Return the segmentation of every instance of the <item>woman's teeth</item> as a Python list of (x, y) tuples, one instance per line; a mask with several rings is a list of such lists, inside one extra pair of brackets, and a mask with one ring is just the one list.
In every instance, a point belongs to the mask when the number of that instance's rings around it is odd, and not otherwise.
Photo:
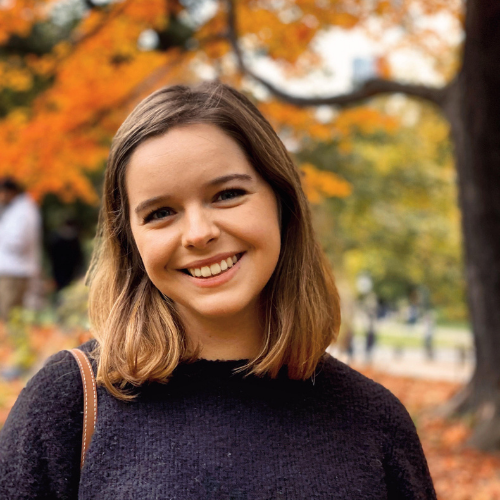
[(204, 278), (217, 275), (225, 271), (230, 268), (238, 261), (238, 257), (235, 254), (233, 257), (229, 257), (223, 260), (219, 263), (216, 263), (209, 266), (205, 266), (200, 268), (189, 268), (188, 270), (191, 275), (195, 277), (204, 277)]

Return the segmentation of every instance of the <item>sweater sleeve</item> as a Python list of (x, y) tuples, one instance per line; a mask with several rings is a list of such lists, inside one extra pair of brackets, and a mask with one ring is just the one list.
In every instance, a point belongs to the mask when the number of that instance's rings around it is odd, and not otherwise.
[(384, 464), (388, 494), (388, 500), (436, 500), (436, 495), (425, 456), (414, 424), (406, 409), (395, 397), (391, 395), (393, 399), (390, 409), (387, 413), (389, 417), (389, 425), (387, 435), (386, 459)]
[(77, 500), (78, 492), (81, 440), (83, 424), (83, 388), (78, 367), (70, 352), (61, 351), (50, 358), (42, 369), (30, 380), (17, 399), (0, 434), (0, 498), (12, 500), (42, 499), (61, 500)]

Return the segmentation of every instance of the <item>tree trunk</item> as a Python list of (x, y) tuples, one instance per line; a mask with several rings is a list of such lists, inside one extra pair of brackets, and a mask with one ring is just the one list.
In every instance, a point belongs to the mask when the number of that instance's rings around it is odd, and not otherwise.
[(477, 418), (470, 444), (485, 450), (500, 449), (500, 2), (496, 0), (467, 0), (466, 37), (462, 70), (455, 81), (450, 87), (443, 110), (450, 122), (455, 147), (459, 189), (459, 200), (462, 218), (468, 298), (476, 352), (476, 368), (469, 385), (450, 402), (450, 409), (459, 414), (474, 413)]

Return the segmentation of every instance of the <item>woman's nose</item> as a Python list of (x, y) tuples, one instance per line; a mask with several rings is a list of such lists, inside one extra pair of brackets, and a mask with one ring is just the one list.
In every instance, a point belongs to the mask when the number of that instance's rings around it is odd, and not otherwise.
[(198, 208), (194, 208), (185, 210), (182, 240), (183, 246), (187, 248), (189, 247), (204, 248), (211, 242), (216, 240), (220, 234), (220, 230), (210, 214), (208, 209)]

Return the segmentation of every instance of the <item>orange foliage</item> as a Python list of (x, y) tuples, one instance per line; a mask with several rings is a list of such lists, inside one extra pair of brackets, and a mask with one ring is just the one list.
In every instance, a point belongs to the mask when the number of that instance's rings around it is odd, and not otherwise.
[(32, 87), (32, 76), (29, 70), (23, 67), (19, 58), (15, 57), (10, 57), (8, 63), (0, 60), (0, 80), (4, 88), (8, 88), (15, 91), (25, 91)]
[(382, 131), (388, 133), (392, 133), (396, 131), (398, 125), (398, 121), (392, 117), (381, 113), (374, 108), (366, 107), (358, 107), (348, 109), (341, 113), (336, 120), (335, 125), (336, 132), (341, 136), (347, 136), (356, 130), (364, 134), (369, 135)]
[[(252, 34), (261, 42), (265, 43), (266, 51), (269, 57), (277, 60), (281, 59), (290, 63), (295, 63), (315, 36), (318, 27), (304, 20), (302, 16), (295, 22), (287, 22), (282, 20), (283, 16), (283, 10), (279, 11), (274, 11), (270, 9), (262, 8), (255, 2), (244, 1), (239, 3), (239, 29), (242, 35)], [(293, 16), (292, 12), (289, 16)]]
[(350, 108), (343, 111), (330, 123), (321, 123), (317, 121), (313, 110), (309, 108), (298, 108), (294, 106), (271, 100), (259, 104), (259, 108), (276, 129), (292, 132), (295, 138), (300, 139), (305, 137), (327, 142), (336, 139), (338, 143), (339, 150), (344, 153), (350, 153), (352, 145), (352, 137), (354, 133), (360, 133), (366, 135), (370, 135), (381, 132), (391, 134), (397, 130), (399, 123), (397, 119), (368, 106)]
[(30, 31), (34, 23), (45, 18), (49, 14), (48, 6), (50, 0), (13, 0), (0, 3), (0, 43), (4, 43), (12, 35), (26, 36)]
[[(122, 120), (139, 99), (161, 85), (194, 81), (194, 68), (202, 64), (215, 68), (222, 80), (239, 86), (240, 78), (228, 55), (226, 4), (220, 0), (216, 14), (197, 30), (195, 37), (199, 45), (188, 50), (173, 48), (163, 51), (139, 49), (138, 38), (146, 29), (165, 30), (185, 8), (179, 0), (124, 0), (107, 4), (104, 8), (91, 10), (82, 19), (68, 39), (57, 44), (50, 54), (3, 57), (0, 61), (0, 88), (16, 92), (30, 91), (37, 78), (52, 79), (53, 83), (31, 103), (29, 109), (17, 108), (0, 121), (1, 175), (10, 174), (22, 181), (39, 200), (47, 192), (54, 192), (67, 202), (77, 197), (89, 203), (97, 203), (97, 197), (88, 179), (88, 172), (101, 168), (106, 158), (110, 140)], [(378, 15), (380, 30), (404, 21), (410, 39), (422, 36), (425, 30), (408, 15), (414, 12), (429, 15), (444, 11), (459, 16), (459, 0), (402, 0), (396, 3), (380, 0), (367, 3), (356, 0), (285, 0), (278, 2), (265, 2), (258, 0), (237, 0), (238, 27), (245, 50), (260, 51), (277, 62), (288, 76), (300, 76), (321, 65), (321, 55), (316, 52), (314, 42), (319, 33), (334, 26), (349, 29), (357, 26), (369, 29), (371, 19)], [(398, 125), (372, 108), (364, 107), (343, 112), (331, 123), (319, 123), (312, 109), (300, 109), (271, 101), (259, 106), (277, 129), (286, 129), (297, 139), (309, 137), (323, 141), (337, 139), (343, 150), (348, 151), (352, 132), (372, 133), (378, 130), (392, 130)], [(49, 17), (54, 2), (47, 0), (14, 0), (0, 3), (0, 45), (12, 35), (27, 36), (34, 24)], [(390, 68), (386, 59), (380, 58), (378, 63), (381, 76), (390, 76)]]
[[(89, 203), (97, 203), (97, 196), (85, 173), (101, 167), (107, 156), (109, 140), (126, 113), (124, 106), (131, 97), (138, 99), (151, 88), (138, 90), (160, 67), (167, 72), (171, 65), (185, 67), (189, 62), (189, 57), (179, 58), (178, 50), (165, 53), (141, 51), (137, 46), (137, 37), (147, 26), (161, 27), (168, 19), (164, 1), (134, 2), (130, 0), (116, 5), (120, 13), (115, 16), (100, 11), (92, 12), (79, 27), (80, 43), (73, 47), (66, 42), (61, 43), (52, 55), (38, 58), (32, 56), (28, 59), (30, 66), (43, 73), (56, 69), (55, 84), (36, 99), (29, 111), (15, 110), (0, 123), (0, 147), (2, 154), (0, 173), (14, 176), (27, 186), (34, 197), (38, 199), (48, 192), (57, 193), (63, 201), (70, 201), (77, 197)], [(120, 116), (111, 122), (105, 120), (106, 115), (118, 111)], [(105, 16), (110, 16), (105, 24), (95, 32)], [(178, 77), (178, 68), (172, 68), (171, 77)], [(93, 36), (85, 38), (93, 30)], [(162, 78), (165, 83), (170, 79)]]
[(302, 179), (302, 183), (304, 191), (309, 201), (314, 204), (318, 204), (322, 202), (325, 197), (338, 197), (343, 198), (351, 194), (352, 190), (352, 185), (332, 172), (319, 170), (313, 165), (309, 163), (305, 163), (301, 165)]
[(325, 141), (332, 138), (333, 130), (331, 124), (319, 124), (314, 116), (314, 110), (301, 108), (286, 104), (273, 100), (259, 103), (259, 109), (266, 117), (276, 129), (290, 129), (299, 138), (307, 136), (319, 140)]
[(391, 69), (390, 64), (387, 58), (383, 56), (377, 58), (376, 63), (376, 72), (378, 76), (382, 78), (389, 79), (391, 78)]

